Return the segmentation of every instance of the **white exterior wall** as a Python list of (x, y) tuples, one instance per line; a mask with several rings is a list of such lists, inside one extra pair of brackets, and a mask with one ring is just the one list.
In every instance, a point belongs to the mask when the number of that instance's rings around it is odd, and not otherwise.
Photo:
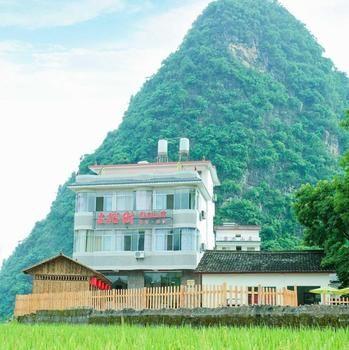
[(237, 235), (241, 235), (245, 240), (249, 240), (251, 237), (251, 240), (259, 240), (260, 238), (259, 234), (259, 230), (234, 230), (230, 231), (226, 230), (216, 229), (216, 239), (222, 241), (226, 239), (224, 238), (228, 238), (228, 240), (233, 238)]
[[(173, 221), (171, 227), (164, 226), (151, 228), (146, 228), (144, 247), (145, 258), (136, 260), (134, 252), (126, 252), (121, 250), (97, 252), (73, 251), (73, 257), (96, 269), (121, 269), (125, 270), (140, 269), (195, 269), (203, 254), (200, 249), (201, 243), (205, 244), (206, 249), (214, 249), (213, 219), (215, 214), (213, 201), (214, 185), (219, 184), (218, 179), (214, 178), (215, 170), (212, 174), (212, 166), (210, 162), (205, 162), (171, 163), (165, 163), (106, 166), (98, 166), (97, 175), (77, 175), (76, 182), (79, 188), (73, 188), (75, 192), (108, 193), (113, 193), (126, 190), (130, 191), (143, 190), (149, 190), (153, 191), (162, 190), (196, 189), (198, 193), (198, 209), (172, 209)], [(199, 240), (199, 247), (195, 246), (195, 250), (171, 251), (156, 251), (154, 247), (154, 236), (156, 228), (179, 228), (181, 227), (196, 228), (200, 231)], [(75, 230), (96, 230), (95, 223), (95, 212), (75, 212)], [(182, 179), (189, 175), (193, 178), (193, 174), (200, 175), (202, 182), (183, 184), (174, 183), (154, 184), (152, 180), (147, 183), (147, 179), (160, 178), (166, 176)], [(112, 211), (116, 211), (116, 194), (113, 195)], [(108, 184), (101, 188), (97, 183), (102, 180), (108, 180)], [(131, 180), (123, 184), (117, 184), (118, 179)], [(146, 184), (133, 184), (132, 180), (141, 180)], [(106, 230), (118, 231), (118, 227), (106, 227)], [(205, 212), (205, 218), (200, 218), (201, 211)], [(88, 186), (89, 181), (94, 185)], [(120, 230), (126, 229), (123, 226)], [(122, 246), (121, 243), (115, 246)]]
[(257, 226), (244, 226), (225, 225), (215, 228), (216, 240), (216, 250), (236, 250), (237, 246), (241, 247), (242, 251), (254, 250), (255, 251), (260, 251), (261, 240), (259, 234), (260, 228)]
[(202, 285), (220, 285), (226, 282), (228, 286), (242, 286), (246, 287), (251, 286), (256, 286), (260, 285), (266, 287), (275, 287), (280, 288), (290, 286), (316, 286), (325, 287), (329, 286), (331, 273), (246, 273), (244, 274), (202, 274)]

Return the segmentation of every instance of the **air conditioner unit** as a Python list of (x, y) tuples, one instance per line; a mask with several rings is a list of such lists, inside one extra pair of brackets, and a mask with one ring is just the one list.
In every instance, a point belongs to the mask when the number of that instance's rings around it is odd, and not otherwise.
[(135, 254), (135, 258), (138, 259), (144, 259), (145, 255), (144, 256), (144, 251), (136, 251)]
[(200, 213), (200, 220), (202, 220), (206, 219), (206, 213), (203, 209)]

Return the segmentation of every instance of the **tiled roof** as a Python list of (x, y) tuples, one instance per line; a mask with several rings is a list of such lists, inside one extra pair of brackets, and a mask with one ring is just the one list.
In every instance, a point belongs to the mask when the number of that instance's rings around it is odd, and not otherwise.
[(211, 251), (206, 251), (195, 272), (204, 273), (251, 273), (274, 272), (334, 272), (333, 267), (322, 267), (321, 262), (324, 256), (323, 251), (319, 250), (295, 251), (285, 251), (271, 252), (267, 251), (245, 252), (213, 250)]

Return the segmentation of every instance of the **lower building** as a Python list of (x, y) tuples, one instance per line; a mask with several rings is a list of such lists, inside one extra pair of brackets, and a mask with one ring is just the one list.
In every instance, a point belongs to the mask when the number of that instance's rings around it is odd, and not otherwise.
[(298, 302), (300, 305), (316, 303), (320, 301), (320, 295), (315, 294), (308, 292), (312, 289), (329, 286), (336, 277), (334, 268), (330, 267), (322, 267), (321, 262), (324, 257), (323, 251), (317, 250), (300, 251), (258, 252), (244, 252), (211, 250), (213, 251), (206, 251), (196, 270), (199, 275), (202, 285), (220, 285), (224, 283), (230, 286), (245, 287), (255, 288), (259, 285), (273, 289), (282, 288), (293, 289), (297, 287)]
[(259, 234), (261, 227), (256, 225), (241, 225), (234, 223), (228, 223), (226, 222), (219, 226), (215, 226), (214, 230), (215, 234), (215, 249), (220, 250), (250, 251), (260, 251), (261, 241)]
[(102, 274), (85, 265), (66, 256), (61, 253), (61, 254), (40, 262), (22, 271), (26, 274), (32, 276), (32, 294), (52, 293), (71, 292), (79, 292), (97, 290), (104, 290), (111, 289), (111, 281)]

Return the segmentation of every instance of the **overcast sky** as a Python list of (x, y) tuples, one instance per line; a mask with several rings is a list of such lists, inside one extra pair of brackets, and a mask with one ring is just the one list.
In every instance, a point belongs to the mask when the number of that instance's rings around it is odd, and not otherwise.
[[(135, 94), (145, 79), (156, 72), (162, 60), (177, 48), (191, 24), (207, 5), (210, 0), (24, 0), (0, 0), (0, 158), (4, 168), (1, 172), (2, 191), (1, 210), (2, 231), (0, 235), (0, 262), (9, 255), (18, 242), (29, 234), (35, 222), (44, 218), (49, 210), (58, 188), (78, 166), (80, 156), (94, 151), (100, 144), (108, 131), (116, 128), (120, 122), (131, 95)], [(347, 44), (347, 24), (349, 16), (349, 0), (281, 0), (282, 4), (308, 27), (340, 70), (349, 72), (349, 48)]]

